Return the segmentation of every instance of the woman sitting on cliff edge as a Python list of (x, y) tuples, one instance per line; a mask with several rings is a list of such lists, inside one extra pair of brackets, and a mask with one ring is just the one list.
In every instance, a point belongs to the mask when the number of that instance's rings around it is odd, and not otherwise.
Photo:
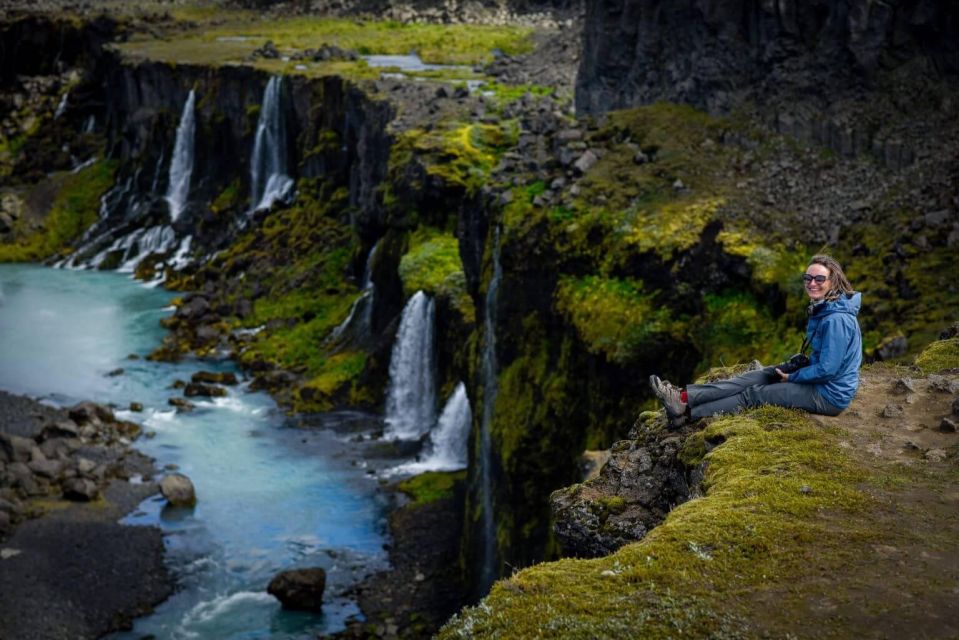
[(827, 254), (812, 257), (803, 277), (805, 290), (810, 299), (805, 345), (809, 344), (812, 350), (807, 364), (797, 369), (784, 365), (767, 367), (714, 383), (689, 385), (684, 389), (679, 389), (654, 375), (650, 376), (650, 386), (663, 404), (672, 427), (680, 426), (688, 421), (722, 413), (731, 413), (749, 407), (772, 405), (802, 409), (812, 413), (835, 416), (848, 407), (857, 392), (862, 354), (861, 332), (857, 319), (862, 295), (854, 291), (839, 263)]

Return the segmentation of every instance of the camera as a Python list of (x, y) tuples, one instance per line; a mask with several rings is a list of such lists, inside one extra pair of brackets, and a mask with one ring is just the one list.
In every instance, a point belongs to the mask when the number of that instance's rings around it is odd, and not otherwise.
[(810, 361), (808, 357), (805, 354), (799, 353), (792, 356), (785, 362), (775, 367), (785, 374), (791, 374), (800, 369), (809, 365)]

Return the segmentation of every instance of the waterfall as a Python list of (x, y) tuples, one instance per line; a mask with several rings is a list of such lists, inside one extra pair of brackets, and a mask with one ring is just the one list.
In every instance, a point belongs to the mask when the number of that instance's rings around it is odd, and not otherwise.
[(251, 166), (251, 211), (268, 208), (277, 200), (286, 200), (293, 186), (293, 181), (287, 174), (287, 135), (285, 118), (282, 108), (282, 77), (274, 76), (269, 81), (265, 89), (255, 137)]
[(82, 133), (86, 134), (93, 133), (95, 129), (96, 120), (94, 115), (89, 115), (82, 128)]
[(385, 415), (387, 436), (394, 439), (413, 440), (420, 438), (434, 425), (435, 417), (434, 349), (433, 343), (434, 323), (434, 302), (420, 290), (409, 301), (403, 311), (392, 353), (389, 371), (389, 382)]
[(495, 328), (496, 305), (502, 272), (500, 262), (500, 230), (496, 228), (492, 256), (493, 270), (487, 289), (484, 313), (484, 331), (485, 341), (482, 360), (483, 396), (483, 412), (481, 422), (480, 457), (479, 463), (480, 493), (482, 512), (482, 530), (483, 539), (480, 587), (484, 594), (489, 590), (497, 576), (496, 543), (492, 495), (491, 463), (492, 449), (490, 432), (497, 391), (497, 376)]
[(365, 265), (361, 292), (359, 296), (354, 302), (346, 319), (337, 326), (326, 340), (326, 344), (332, 344), (337, 342), (346, 335), (348, 330), (356, 323), (358, 323), (356, 334), (363, 338), (370, 335), (372, 324), (372, 312), (375, 293), (375, 286), (372, 280), (372, 266), (379, 243), (377, 242), (369, 252)]
[(65, 92), (62, 97), (55, 111), (54, 116), (54, 120), (59, 119), (65, 112), (68, 106), (68, 102), (69, 92)]
[(171, 222), (175, 222), (185, 208), (189, 192), (194, 160), (195, 114), (195, 91), (191, 90), (184, 105), (180, 121), (178, 126), (175, 144), (169, 170), (169, 184), (165, 200), (169, 203)]
[(420, 461), (404, 464), (392, 470), (390, 474), (403, 473), (417, 474), (429, 471), (453, 471), (467, 468), (468, 462), (468, 453), (467, 448), (472, 414), (465, 386), (461, 381), (447, 401), (434, 429), (430, 432), (429, 441), (425, 450), (425, 454)]

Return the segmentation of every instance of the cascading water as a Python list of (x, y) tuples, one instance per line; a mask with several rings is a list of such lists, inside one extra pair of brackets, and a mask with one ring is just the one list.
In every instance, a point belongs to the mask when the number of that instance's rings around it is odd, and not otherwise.
[(429, 442), (426, 448), (426, 453), (420, 461), (408, 463), (395, 468), (391, 473), (404, 473), (417, 474), (429, 471), (451, 471), (465, 469), (468, 464), (468, 439), (472, 416), (471, 408), (464, 383), (460, 382), (447, 401), (434, 429), (430, 433)]
[(366, 261), (360, 296), (355, 300), (346, 319), (333, 330), (327, 340), (327, 344), (334, 344), (339, 342), (350, 332), (361, 338), (365, 338), (369, 336), (372, 326), (372, 312), (375, 293), (375, 285), (372, 280), (372, 267), (378, 245), (378, 243), (372, 247)]
[(286, 123), (282, 107), (282, 77), (274, 76), (269, 81), (265, 89), (255, 137), (251, 166), (251, 203), (253, 211), (270, 207), (275, 201), (284, 200), (289, 196), (293, 186), (293, 180), (287, 174), (287, 134)]
[(480, 456), (479, 463), (480, 493), (482, 512), (482, 561), (480, 577), (480, 588), (484, 594), (490, 589), (496, 577), (496, 560), (495, 532), (492, 493), (491, 463), (492, 449), (490, 432), (497, 391), (497, 373), (495, 327), (496, 305), (502, 272), (500, 262), (500, 230), (496, 228), (492, 255), (493, 269), (487, 290), (484, 319), (484, 328), (485, 340), (482, 366), (483, 388), (483, 413), (481, 421)]
[(166, 196), (170, 209), (171, 222), (175, 222), (184, 210), (188, 197), (194, 162), (195, 113), (195, 92), (191, 90), (184, 105), (177, 133), (169, 171), (169, 184)]
[(420, 290), (409, 301), (403, 311), (392, 354), (389, 372), (389, 381), (385, 417), (387, 437), (404, 440), (415, 440), (421, 437), (433, 426), (435, 419), (436, 392), (434, 378), (434, 302)]

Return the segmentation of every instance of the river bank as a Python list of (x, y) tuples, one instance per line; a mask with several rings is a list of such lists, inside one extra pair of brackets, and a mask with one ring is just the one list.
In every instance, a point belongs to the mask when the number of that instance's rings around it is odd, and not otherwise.
[[(0, 636), (7, 640), (94, 638), (130, 626), (133, 618), (148, 612), (173, 592), (173, 580), (163, 561), (164, 547), (162, 533), (157, 527), (124, 526), (118, 521), (157, 491), (157, 484), (139, 479), (154, 476), (153, 461), (110, 436), (120, 422), (94, 420), (75, 422), (85, 408), (96, 412), (95, 405), (87, 404), (72, 412), (54, 408), (31, 399), (0, 391), (0, 510), (0, 518), (7, 518), (7, 526), (0, 529)], [(41, 470), (32, 478), (21, 473), (26, 462), (11, 462), (33, 451), (29, 468)], [(86, 486), (87, 495), (79, 495), (71, 485), (71, 478)], [(65, 437), (72, 425), (88, 436)]]

